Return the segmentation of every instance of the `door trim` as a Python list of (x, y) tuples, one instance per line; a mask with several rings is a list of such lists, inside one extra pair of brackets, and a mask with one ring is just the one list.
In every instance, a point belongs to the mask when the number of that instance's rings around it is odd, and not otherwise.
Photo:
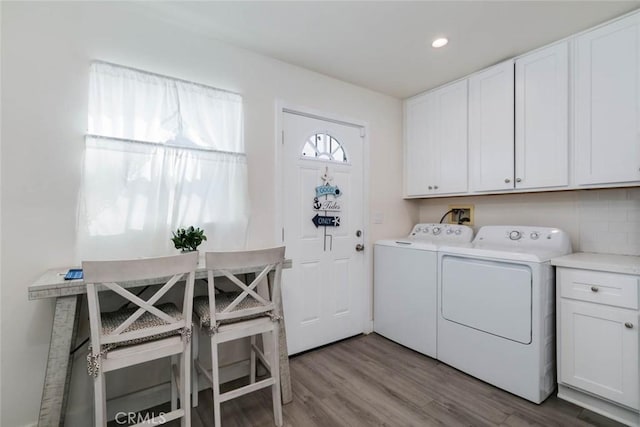
[(366, 300), (367, 306), (364, 311), (366, 318), (362, 319), (365, 334), (373, 332), (373, 279), (372, 275), (373, 249), (369, 238), (370, 222), (370, 181), (369, 168), (370, 160), (369, 139), (370, 127), (368, 122), (293, 104), (281, 99), (276, 99), (275, 104), (275, 175), (275, 199), (276, 200), (274, 242), (283, 243), (282, 230), (284, 225), (283, 208), (283, 157), (283, 113), (290, 113), (359, 128), (364, 131), (363, 142), (363, 228), (365, 252), (364, 267), (364, 278), (367, 291)]

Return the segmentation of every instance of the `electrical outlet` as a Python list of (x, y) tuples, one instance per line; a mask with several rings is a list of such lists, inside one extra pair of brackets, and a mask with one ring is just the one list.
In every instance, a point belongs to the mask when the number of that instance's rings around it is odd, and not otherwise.
[(447, 223), (452, 224), (456, 224), (460, 223), (464, 225), (473, 226), (474, 224), (474, 205), (449, 205), (448, 210), (458, 210), (455, 212), (451, 212), (447, 217)]

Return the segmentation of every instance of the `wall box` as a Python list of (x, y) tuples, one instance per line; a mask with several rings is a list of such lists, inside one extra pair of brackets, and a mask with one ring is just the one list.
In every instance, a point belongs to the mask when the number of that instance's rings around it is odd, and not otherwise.
[(469, 204), (467, 205), (449, 205), (448, 210), (458, 209), (458, 210), (462, 211), (455, 215), (452, 211), (447, 217), (447, 223), (452, 224), (458, 224), (460, 220), (464, 218), (469, 220), (462, 222), (463, 225), (472, 226), (474, 225), (474, 205)]

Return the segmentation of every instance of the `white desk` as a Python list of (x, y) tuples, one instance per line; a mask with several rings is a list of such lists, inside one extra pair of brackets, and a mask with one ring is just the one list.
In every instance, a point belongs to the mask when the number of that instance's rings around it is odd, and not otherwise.
[[(48, 427), (64, 425), (64, 417), (68, 396), (68, 389), (71, 377), (73, 358), (71, 352), (76, 342), (80, 311), (83, 296), (86, 292), (86, 287), (83, 280), (75, 280), (65, 281), (64, 276), (70, 267), (48, 270), (28, 288), (29, 301), (48, 298), (55, 298), (56, 302), (44, 383), (38, 425)], [(292, 396), (285, 325), (283, 317), (280, 321), (280, 362), (281, 392), (283, 404), (291, 402)], [(129, 282), (123, 287), (135, 287), (160, 284), (153, 280)], [(196, 272), (196, 279), (202, 279), (207, 277), (207, 272), (204, 266), (199, 266)], [(255, 273), (256, 269), (248, 268), (233, 271), (238, 274)], [(286, 260), (282, 268), (291, 268), (291, 260)]]

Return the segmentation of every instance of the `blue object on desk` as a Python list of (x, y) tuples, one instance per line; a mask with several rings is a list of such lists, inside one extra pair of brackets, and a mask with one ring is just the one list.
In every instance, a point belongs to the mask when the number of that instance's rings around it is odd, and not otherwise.
[(82, 279), (83, 277), (83, 270), (81, 269), (70, 269), (64, 277), (64, 280), (71, 280)]

